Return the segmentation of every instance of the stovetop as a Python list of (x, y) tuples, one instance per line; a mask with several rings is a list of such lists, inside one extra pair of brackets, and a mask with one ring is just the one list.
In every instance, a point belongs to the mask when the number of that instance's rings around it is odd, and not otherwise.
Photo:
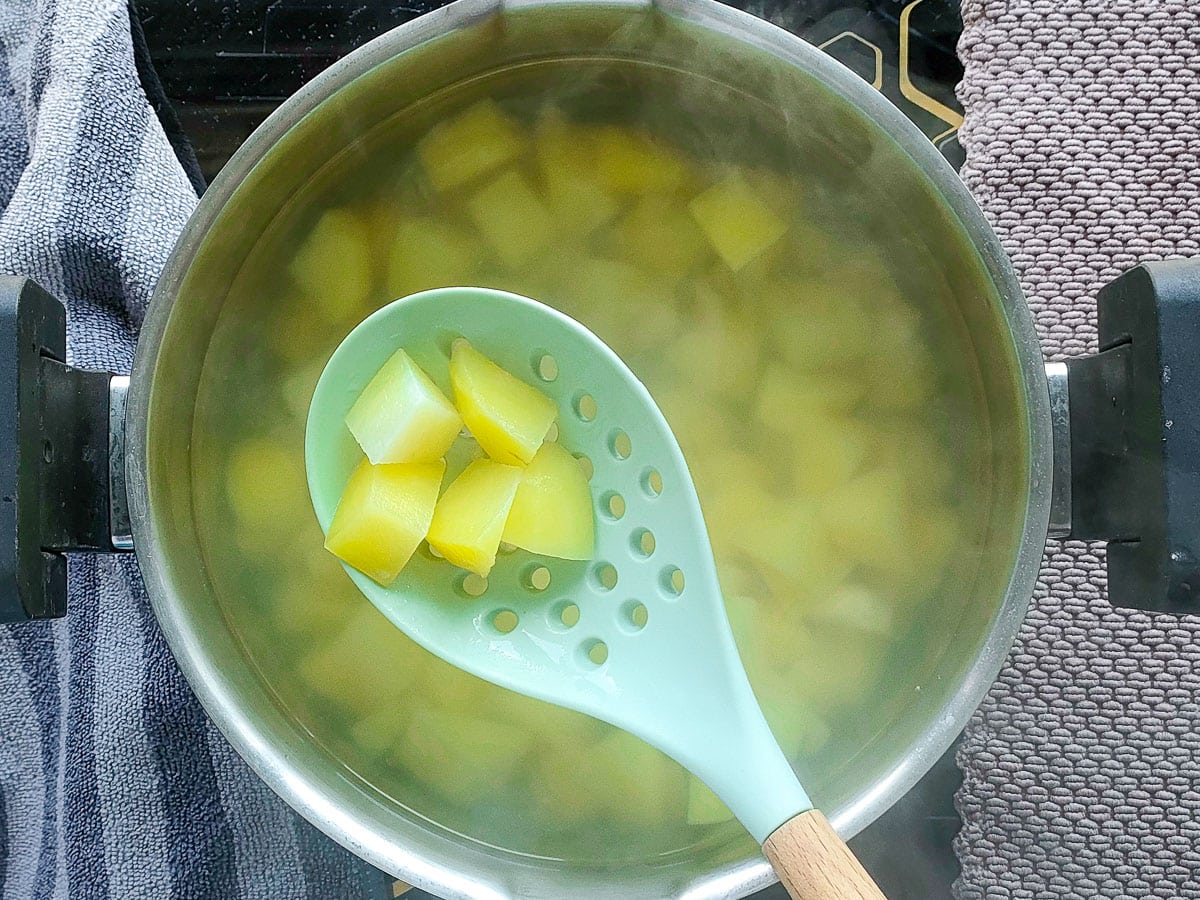
[[(193, 147), (203, 176), (210, 181), (238, 146), (279, 103), (317, 73), (370, 38), (444, 4), (438, 0), (274, 0), (138, 0), (140, 16), (153, 65)], [(961, 29), (958, 0), (725, 0), (736, 7), (766, 19), (812, 42), (877, 88), (909, 116), (956, 168), (964, 161), (957, 135), (963, 116), (953, 91), (963, 72), (954, 51)], [(961, 779), (951, 749), (907, 796), (850, 844), (891, 900), (938, 900), (949, 897), (959, 868), (950, 843), (961, 827), (952, 800)], [(366, 887), (371, 896), (423, 900), (430, 896), (378, 873)], [(754, 900), (787, 900), (783, 888), (776, 886), (756, 894)]]

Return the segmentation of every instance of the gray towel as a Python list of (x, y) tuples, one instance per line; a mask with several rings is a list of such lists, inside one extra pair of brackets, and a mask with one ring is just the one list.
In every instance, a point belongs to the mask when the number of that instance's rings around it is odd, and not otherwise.
[[(298, 818), (255, 777), (205, 717), (165, 646), (132, 558), (73, 558), (67, 619), (0, 628), (0, 895), (6, 900), (58, 897), (129, 898), (356, 898), (362, 896), (363, 865)], [(69, 311), (69, 357), (76, 365), (128, 373), (137, 330), (166, 257), (196, 202), (196, 195), (139, 83), (125, 0), (0, 0), (0, 272), (32, 276), (66, 303)]]
[[(992, 693), (972, 722), (959, 757), (965, 779), (957, 800), (965, 823), (957, 847), (963, 868), (957, 892), (964, 898), (1200, 897), (1200, 620), (1156, 617), (1110, 608), (1104, 594), (1103, 556), (1097, 546), (1070, 543), (1052, 548), (1020, 639)], [(1194, 0), (966, 0), (960, 52), (966, 71), (959, 93), (967, 114), (960, 136), (968, 158), (962, 174), (1015, 260), (1048, 357), (1070, 357), (1095, 350), (1094, 291), (1109, 278), (1139, 261), (1200, 254), (1200, 13)]]

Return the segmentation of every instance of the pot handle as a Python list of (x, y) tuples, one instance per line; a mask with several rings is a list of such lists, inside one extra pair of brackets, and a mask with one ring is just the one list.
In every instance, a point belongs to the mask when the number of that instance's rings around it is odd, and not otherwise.
[(131, 548), (124, 490), (124, 397), (129, 378), (75, 368), (66, 364), (66, 315), (63, 305), (30, 279), (0, 275), (0, 623), (61, 616), (66, 612), (66, 551), (108, 551)]
[(1159, 612), (1200, 613), (1200, 257), (1148, 263), (1130, 269), (1102, 288), (1098, 295), (1099, 354), (1048, 366), (1055, 447), (1051, 534), (1079, 539), (1108, 541), (1108, 580), (1110, 600), (1116, 605)]

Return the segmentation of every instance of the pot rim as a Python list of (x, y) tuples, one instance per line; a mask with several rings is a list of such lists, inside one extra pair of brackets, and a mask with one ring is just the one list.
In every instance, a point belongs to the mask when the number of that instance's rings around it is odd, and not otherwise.
[[(872, 822), (913, 786), (951, 746), (992, 685), (1014, 643), (1039, 572), (1048, 529), (1052, 472), (1049, 397), (1039, 340), (1015, 272), (999, 240), (956, 173), (923, 133), (895, 106), (853, 72), (802, 39), (756, 17), (711, 0), (459, 0), (380, 35), (320, 73), (274, 111), (237, 150), (200, 199), (160, 276), (137, 343), (127, 407), (128, 452), (126, 461), (132, 530), (141, 570), (157, 620), (180, 667), (204, 709), (231, 744), (273, 791), (320, 829), (375, 866), (443, 896), (481, 898), (506, 896), (470, 877), (424, 859), (363, 827), (316, 788), (285, 747), (273, 744), (237, 704), (235, 692), (174, 596), (166, 557), (150, 509), (147, 448), (149, 410), (161, 346), (183, 280), (214, 222), (246, 177), (288, 131), (329, 96), (394, 56), (442, 35), (514, 9), (587, 5), (654, 9), (739, 40), (813, 76), (884, 129), (936, 189), (970, 239), (995, 287), (1012, 341), (1029, 421), (1028, 495), (1021, 540), (1005, 595), (979, 654), (941, 716), (883, 781), (832, 820), (842, 835), (851, 837)], [(684, 892), (689, 899), (741, 897), (776, 880), (765, 860), (750, 860), (710, 874)]]

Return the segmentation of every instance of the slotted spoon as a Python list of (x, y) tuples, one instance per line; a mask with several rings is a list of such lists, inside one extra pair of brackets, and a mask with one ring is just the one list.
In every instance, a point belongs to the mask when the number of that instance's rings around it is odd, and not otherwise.
[(509, 689), (594, 716), (630, 732), (672, 757), (710, 786), (756, 839), (793, 898), (882, 898), (877, 887), (812, 803), (771, 733), (745, 675), (726, 616), (706, 528), (692, 479), (671, 429), (645, 387), (608, 346), (575, 320), (528, 298), (490, 289), (448, 288), (411, 295), (379, 309), (350, 332), (329, 360), (314, 391), (307, 423), (305, 453), (309, 487), (319, 523), (327, 530), (348, 477), (362, 456), (343, 418), (375, 372), (402, 346), (450, 397), (447, 362), (452, 341), (461, 336), (499, 365), (551, 396), (559, 404), (558, 441), (590, 465), (597, 528), (594, 560), (573, 562), (514, 553), (500, 555), (485, 584), (421, 550), (387, 589), (347, 566), (356, 586), (389, 620), (428, 650), (468, 672)]

